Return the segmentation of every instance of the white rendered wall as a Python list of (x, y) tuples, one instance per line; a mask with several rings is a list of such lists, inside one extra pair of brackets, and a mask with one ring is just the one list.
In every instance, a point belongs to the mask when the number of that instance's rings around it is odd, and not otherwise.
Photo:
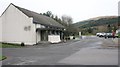
[(61, 41), (60, 39), (60, 35), (48, 35), (48, 41), (52, 43), (57, 43)]
[[(36, 35), (35, 31), (36, 33), (35, 25), (33, 23), (33, 18), (30, 18), (23, 13), (15, 7), (12, 5), (9, 6), (9, 7), (2, 16), (3, 28), (2, 26), (3, 30), (3, 33), (2, 31), (3, 35), (3, 42), (14, 43), (19, 43), (19, 45), (22, 41), (23, 42), (28, 45), (32, 45), (36, 43)], [(28, 30), (27, 32), (24, 28), (29, 26), (30, 28), (29, 32)]]
[(2, 20), (0, 16), (0, 42), (2, 42)]

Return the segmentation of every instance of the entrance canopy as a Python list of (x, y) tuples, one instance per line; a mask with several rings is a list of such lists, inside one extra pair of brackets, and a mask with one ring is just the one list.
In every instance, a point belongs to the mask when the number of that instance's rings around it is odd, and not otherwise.
[(37, 30), (42, 31), (46, 31), (44, 30), (51, 31), (49, 30), (54, 31), (52, 30), (57, 31), (65, 31), (63, 29), (51, 28), (37, 28), (36, 31), (39, 31)]

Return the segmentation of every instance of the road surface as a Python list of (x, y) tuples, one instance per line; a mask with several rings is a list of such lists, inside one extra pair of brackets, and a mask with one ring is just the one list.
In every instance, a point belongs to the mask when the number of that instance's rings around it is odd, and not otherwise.
[(110, 45), (115, 45), (112, 39), (108, 39), (100, 38), (93, 36), (88, 36), (76, 41), (71, 41), (64, 43), (55, 44), (51, 44), (46, 46), (43, 46), (39, 45), (33, 46), (22, 48), (3, 48), (2, 50), (2, 54), (8, 57), (7, 58), (7, 59), (2, 62), (3, 65), (118, 65), (118, 49), (116, 47), (112, 47), (104, 46), (105, 45), (112, 44)]

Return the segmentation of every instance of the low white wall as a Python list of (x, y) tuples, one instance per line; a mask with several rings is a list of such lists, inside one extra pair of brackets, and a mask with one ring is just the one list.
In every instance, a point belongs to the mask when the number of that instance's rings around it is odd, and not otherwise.
[(60, 39), (60, 35), (48, 35), (48, 41), (50, 41), (52, 43), (57, 43), (61, 41)]

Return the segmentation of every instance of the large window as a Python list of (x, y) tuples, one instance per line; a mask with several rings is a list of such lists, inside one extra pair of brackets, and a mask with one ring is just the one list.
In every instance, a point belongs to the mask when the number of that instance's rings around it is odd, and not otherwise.
[(51, 30), (51, 32), (50, 30), (48, 34), (51, 35), (60, 35), (60, 32), (59, 31)]

